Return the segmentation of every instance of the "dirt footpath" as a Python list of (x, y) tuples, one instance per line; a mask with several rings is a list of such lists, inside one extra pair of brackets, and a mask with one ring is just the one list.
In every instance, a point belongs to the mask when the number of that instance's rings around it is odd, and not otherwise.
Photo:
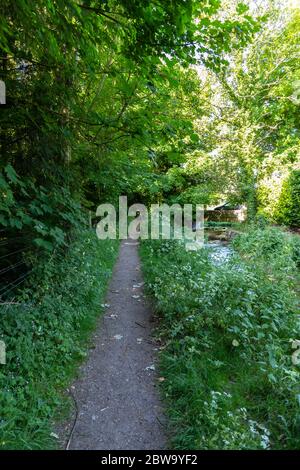
[(143, 294), (143, 284), (138, 253), (138, 244), (133, 241), (127, 240), (122, 242), (119, 257), (111, 280), (106, 302), (105, 313), (94, 336), (94, 349), (91, 349), (88, 361), (81, 368), (80, 377), (73, 385), (71, 389), (77, 405), (77, 419), (74, 426), (70, 422), (66, 429), (72, 434), (66, 439), (69, 449), (118, 450), (138, 450), (165, 449), (166, 444), (165, 429), (165, 421), (159, 396), (157, 376), (155, 369), (156, 346), (151, 335), (153, 327), (151, 309)]

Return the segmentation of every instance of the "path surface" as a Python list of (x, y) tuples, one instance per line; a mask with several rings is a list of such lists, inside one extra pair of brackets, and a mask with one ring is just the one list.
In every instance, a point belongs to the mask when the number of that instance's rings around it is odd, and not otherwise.
[(77, 420), (69, 444), (69, 449), (117, 450), (160, 449), (165, 448), (164, 418), (157, 385), (157, 378), (154, 367), (157, 348), (151, 336), (152, 326), (151, 309), (143, 295), (142, 278), (136, 242), (128, 240), (122, 242), (118, 259), (109, 288), (106, 302), (110, 306), (105, 308), (105, 313), (94, 336), (94, 347), (91, 351), (88, 361), (81, 368), (80, 377), (72, 387), (72, 392), (77, 403), (78, 411)]

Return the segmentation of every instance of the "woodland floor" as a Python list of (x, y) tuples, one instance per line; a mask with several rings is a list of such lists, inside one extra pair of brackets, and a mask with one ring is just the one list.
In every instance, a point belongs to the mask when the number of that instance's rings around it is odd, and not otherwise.
[(138, 252), (138, 244), (132, 240), (122, 241), (119, 255), (109, 287), (104, 314), (93, 337), (93, 344), (87, 362), (81, 366), (78, 380), (71, 387), (77, 410), (77, 416), (63, 427), (63, 441), (68, 449), (119, 450), (145, 450), (166, 448), (165, 419), (159, 396), (158, 379), (155, 369), (157, 346), (152, 336), (153, 322), (151, 307), (143, 293), (143, 283)]

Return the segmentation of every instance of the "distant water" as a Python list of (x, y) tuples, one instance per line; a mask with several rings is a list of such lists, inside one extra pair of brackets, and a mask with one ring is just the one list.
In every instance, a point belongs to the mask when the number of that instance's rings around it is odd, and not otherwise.
[(210, 250), (210, 254), (209, 255), (214, 264), (218, 265), (223, 264), (223, 263), (228, 261), (233, 254), (233, 249), (229, 246), (225, 244), (220, 241), (212, 241), (205, 244), (205, 247), (209, 249)]

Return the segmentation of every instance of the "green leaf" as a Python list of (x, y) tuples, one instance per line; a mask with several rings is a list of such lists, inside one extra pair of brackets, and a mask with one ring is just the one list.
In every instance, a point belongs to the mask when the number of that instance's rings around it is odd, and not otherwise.
[(248, 5), (245, 4), (241, 2), (242, 3), (238, 3), (236, 10), (238, 14), (242, 14), (248, 11), (249, 11), (249, 9)]
[(194, 133), (190, 135), (190, 137), (191, 141), (195, 143), (199, 142), (199, 136), (196, 134)]
[(40, 238), (36, 238), (35, 240), (34, 238), (34, 243), (38, 246), (45, 249), (49, 251), (52, 251), (53, 249), (53, 244), (50, 242)]
[(5, 170), (6, 174), (10, 181), (16, 184), (19, 183), (19, 180), (17, 175), (15, 171), (11, 165), (9, 163), (5, 168)]

